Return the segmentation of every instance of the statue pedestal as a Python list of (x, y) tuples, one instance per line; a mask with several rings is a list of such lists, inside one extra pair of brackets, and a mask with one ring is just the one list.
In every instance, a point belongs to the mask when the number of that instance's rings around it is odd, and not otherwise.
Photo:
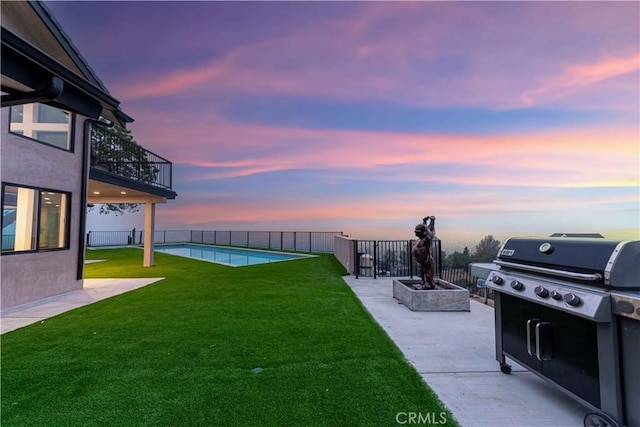
[(438, 278), (434, 278), (437, 289), (419, 290), (413, 289), (413, 285), (422, 283), (421, 281), (413, 279), (393, 280), (393, 297), (397, 299), (408, 308), (413, 311), (470, 311), (470, 296), (468, 290), (451, 283)]

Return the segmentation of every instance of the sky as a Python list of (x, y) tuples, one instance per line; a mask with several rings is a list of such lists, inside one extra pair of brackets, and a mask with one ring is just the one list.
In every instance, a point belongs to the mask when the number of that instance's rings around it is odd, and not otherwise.
[[(486, 234), (501, 240), (511, 236), (596, 232), (612, 238), (640, 238), (640, 2), (226, 2), (112, 1), (108, 2), (48, 1), (48, 7), (125, 112), (136, 120), (128, 126), (138, 144), (173, 162), (173, 187), (179, 197), (156, 207), (156, 229), (311, 231), (341, 231), (358, 239), (411, 239), (415, 225), (426, 216), (435, 216), (437, 233), (445, 248), (472, 247)], [(144, 226), (143, 213), (108, 216), (90, 213), (88, 230), (127, 230)]]

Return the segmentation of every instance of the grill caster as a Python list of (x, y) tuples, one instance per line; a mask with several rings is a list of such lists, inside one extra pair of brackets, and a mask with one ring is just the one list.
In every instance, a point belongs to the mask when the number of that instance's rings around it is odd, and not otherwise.
[[(500, 363), (500, 369), (502, 373), (506, 374), (510, 374), (512, 371), (512, 367), (508, 364), (504, 363)], [(585, 426), (586, 427), (586, 423)]]
[(604, 413), (600, 412), (590, 412), (585, 415), (584, 421), (584, 427), (619, 427), (619, 424), (612, 418), (608, 415)]

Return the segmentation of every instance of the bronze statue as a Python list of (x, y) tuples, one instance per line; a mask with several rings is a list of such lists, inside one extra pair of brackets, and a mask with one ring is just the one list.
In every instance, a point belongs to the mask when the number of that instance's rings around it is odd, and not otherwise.
[(418, 290), (435, 289), (434, 277), (434, 261), (431, 255), (431, 249), (432, 241), (435, 236), (435, 216), (429, 216), (424, 218), (422, 224), (418, 224), (415, 228), (415, 234), (418, 238), (417, 242), (413, 245), (412, 252), (412, 257), (421, 266), (421, 284), (413, 287)]

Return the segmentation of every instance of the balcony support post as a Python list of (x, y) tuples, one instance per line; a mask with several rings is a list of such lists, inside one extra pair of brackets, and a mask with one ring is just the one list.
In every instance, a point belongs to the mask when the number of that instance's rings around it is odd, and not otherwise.
[(144, 247), (144, 254), (143, 267), (149, 267), (153, 266), (154, 258), (154, 245), (155, 223), (155, 208), (156, 204), (152, 202), (147, 202), (145, 205), (145, 220)]

